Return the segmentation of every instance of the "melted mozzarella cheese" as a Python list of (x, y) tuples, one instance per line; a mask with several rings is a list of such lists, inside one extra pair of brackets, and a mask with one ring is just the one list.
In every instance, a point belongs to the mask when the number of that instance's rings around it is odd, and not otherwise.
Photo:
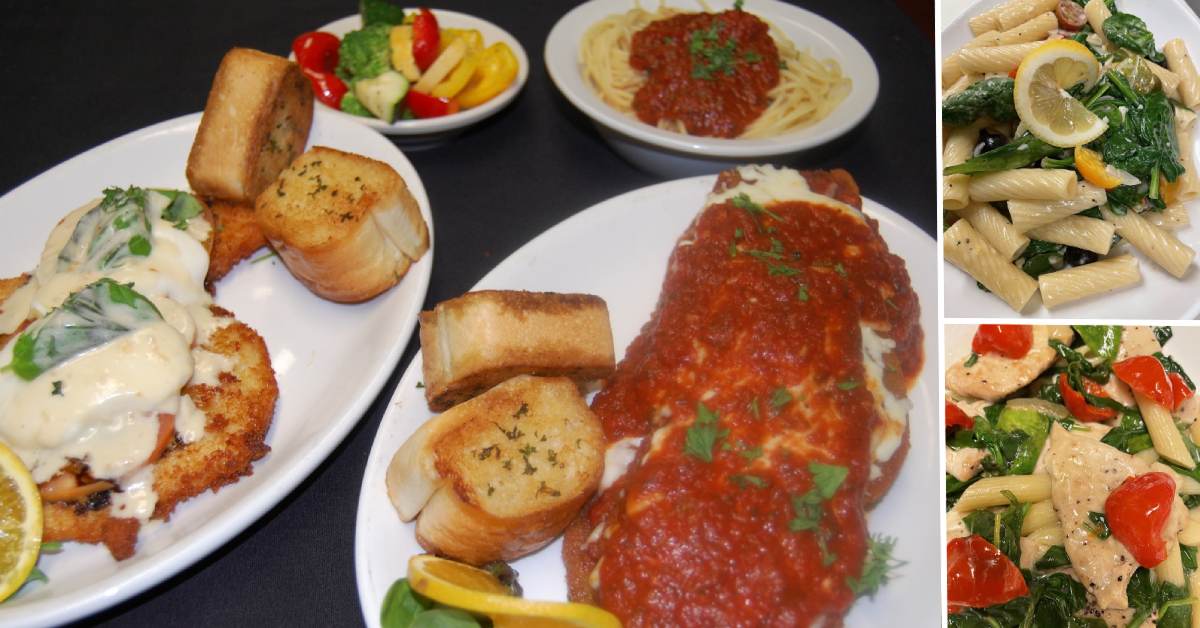
[(710, 193), (705, 204), (712, 205), (721, 203), (743, 194), (749, 197), (751, 201), (764, 206), (779, 202), (804, 202), (838, 209), (859, 220), (863, 220), (863, 215), (859, 210), (833, 198), (813, 192), (801, 173), (792, 169), (782, 169), (767, 165), (748, 165), (737, 168), (742, 180), (738, 184), (719, 193)]
[(882, 466), (894, 456), (901, 446), (907, 428), (908, 414), (912, 406), (908, 399), (897, 397), (883, 385), (885, 360), (884, 355), (895, 348), (895, 342), (879, 335), (868, 326), (860, 325), (862, 339), (863, 357), (866, 385), (876, 400), (876, 406), (881, 410), (882, 419), (872, 432), (871, 439), (872, 462), (870, 470), (870, 479), (880, 478), (882, 474)]

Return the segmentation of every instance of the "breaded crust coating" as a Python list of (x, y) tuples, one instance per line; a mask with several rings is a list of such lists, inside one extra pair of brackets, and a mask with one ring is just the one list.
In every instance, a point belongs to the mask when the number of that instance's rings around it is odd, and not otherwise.
[(210, 254), (209, 270), (205, 282), (210, 291), (214, 283), (224, 277), (241, 261), (268, 244), (256, 220), (252, 204), (240, 204), (219, 200), (209, 200), (208, 204), (212, 213), (214, 228), (213, 243)]
[[(235, 365), (230, 372), (219, 374), (219, 386), (189, 385), (184, 390), (198, 408), (207, 415), (204, 437), (186, 445), (169, 447), (154, 467), (154, 486), (158, 499), (152, 518), (167, 521), (177, 504), (210, 489), (214, 491), (252, 473), (252, 463), (266, 455), (270, 449), (264, 442), (274, 414), (278, 388), (265, 343), (255, 331), (243, 323), (235, 321), (214, 333), (204, 349), (233, 359)], [(118, 560), (133, 555), (139, 525), (136, 519), (111, 517), (111, 506), (92, 511), (77, 509), (73, 504), (47, 503), (44, 534), (46, 540), (104, 543)], [(212, 310), (218, 317), (232, 317), (228, 311), (212, 305)]]

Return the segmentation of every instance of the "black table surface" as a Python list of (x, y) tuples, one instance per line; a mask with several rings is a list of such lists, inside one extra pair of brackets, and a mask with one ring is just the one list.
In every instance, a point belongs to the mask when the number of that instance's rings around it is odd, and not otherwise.
[[(0, 191), (7, 192), (45, 170), (103, 142), (154, 123), (201, 110), (219, 60), (230, 47), (243, 46), (286, 55), (295, 36), (358, 10), (352, 0), (294, 0), (283, 2), (120, 0), (101, 2), (8, 2), (0, 26), (0, 55), (9, 86), (0, 101)], [(435, 6), (480, 16), (511, 32), (524, 46), (532, 63), (524, 92), (503, 111), (443, 146), (408, 153), (428, 191), (434, 216), (438, 252), (425, 307), (468, 291), (490, 269), (530, 239), (556, 223), (607, 198), (663, 180), (631, 165), (612, 151), (589, 122), (557, 92), (542, 62), (545, 36), (574, 2), (446, 0)], [(213, 554), (150, 590), (86, 620), (89, 625), (361, 625), (353, 553), (356, 508), (363, 470), (387, 400), (418, 346), (414, 336), (381, 395), (333, 454), (273, 510)], [(891, 0), (808, 0), (802, 5), (845, 28), (871, 52), (882, 78), (878, 100), (866, 121), (835, 145), (779, 163), (804, 167), (843, 167), (854, 173), (865, 195), (900, 213), (932, 235), (936, 222), (935, 127), (933, 45)]]

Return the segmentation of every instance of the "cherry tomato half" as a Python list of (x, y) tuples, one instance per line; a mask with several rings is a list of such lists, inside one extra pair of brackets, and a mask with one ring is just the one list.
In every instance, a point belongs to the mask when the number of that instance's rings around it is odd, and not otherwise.
[(1175, 481), (1165, 472), (1152, 472), (1128, 478), (1109, 495), (1105, 503), (1106, 516), (1112, 535), (1126, 547), (1141, 566), (1154, 567), (1167, 558), (1167, 543), (1162, 537), (1162, 531), (1170, 515), (1175, 496)]
[(1194, 396), (1194, 392), (1179, 373), (1172, 372), (1167, 375), (1172, 383), (1173, 399), (1173, 410), (1178, 409), (1181, 404), (1188, 399)]
[(995, 354), (1012, 359), (1019, 359), (1025, 356), (1032, 347), (1032, 327), (1025, 325), (980, 325), (974, 337), (972, 344), (972, 351), (979, 354)]
[(974, 426), (974, 420), (956, 405), (949, 401), (945, 401), (945, 426), (947, 430), (957, 427), (965, 429), (972, 429)]
[(423, 73), (435, 61), (439, 54), (439, 48), (440, 34), (437, 19), (428, 8), (421, 7), (412, 24), (412, 49), (414, 60), (419, 68)]
[(340, 40), (337, 36), (324, 32), (307, 32), (295, 38), (292, 45), (292, 51), (296, 58), (297, 63), (303, 68), (322, 73), (333, 73), (339, 61)]
[(948, 601), (951, 606), (984, 607), (1004, 603), (1029, 593), (1028, 587), (1018, 567), (995, 546), (979, 535), (953, 539), (947, 544)]
[(1172, 383), (1166, 371), (1160, 362), (1152, 356), (1142, 355), (1125, 359), (1112, 365), (1112, 369), (1119, 379), (1129, 385), (1132, 390), (1152, 400), (1156, 403), (1170, 410), (1174, 410), (1174, 395)]
[[(1071, 388), (1065, 374), (1060, 374), (1056, 380), (1065, 405), (1073, 416), (1083, 422), (1099, 422), (1114, 419), (1117, 415), (1117, 411), (1111, 408), (1094, 406), (1088, 403), (1083, 395)], [(1083, 378), (1084, 387), (1089, 394), (1100, 397), (1109, 397), (1100, 386), (1087, 378)]]

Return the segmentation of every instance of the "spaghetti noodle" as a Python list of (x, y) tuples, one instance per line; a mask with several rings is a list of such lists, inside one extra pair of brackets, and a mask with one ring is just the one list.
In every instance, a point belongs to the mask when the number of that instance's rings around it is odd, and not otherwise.
[[(693, 14), (662, 5), (652, 12), (638, 6), (625, 13), (610, 16), (594, 24), (584, 35), (579, 56), (584, 75), (608, 105), (659, 127), (676, 132), (725, 137), (759, 138), (777, 135), (821, 121), (849, 95), (851, 83), (834, 59), (822, 60), (796, 48), (780, 31), (737, 9), (719, 14)], [(638, 70), (632, 60), (637, 54), (635, 35), (650, 28), (670, 33), (668, 19), (687, 20), (689, 16), (711, 16), (710, 20), (690, 21), (683, 37), (665, 36), (653, 42), (655, 59), (683, 59), (687, 63), (682, 72), (676, 68), (672, 76), (663, 77), (664, 72)], [(745, 33), (737, 23), (741, 19), (760, 23), (770, 32), (766, 44), (778, 56), (778, 70), (753, 66), (769, 62), (768, 54), (760, 54), (746, 38), (738, 39), (732, 32)], [(661, 106), (651, 113), (642, 106), (648, 99), (646, 88), (693, 100), (676, 108), (675, 116)], [(711, 111), (729, 100), (736, 101), (727, 106), (753, 109), (750, 119), (712, 126), (706, 122), (722, 113)], [(747, 104), (747, 81), (760, 78), (753, 73), (767, 69), (773, 77), (760, 102)], [(738, 92), (737, 98), (707, 98), (714, 91)], [(695, 111), (701, 104), (707, 111)]]

